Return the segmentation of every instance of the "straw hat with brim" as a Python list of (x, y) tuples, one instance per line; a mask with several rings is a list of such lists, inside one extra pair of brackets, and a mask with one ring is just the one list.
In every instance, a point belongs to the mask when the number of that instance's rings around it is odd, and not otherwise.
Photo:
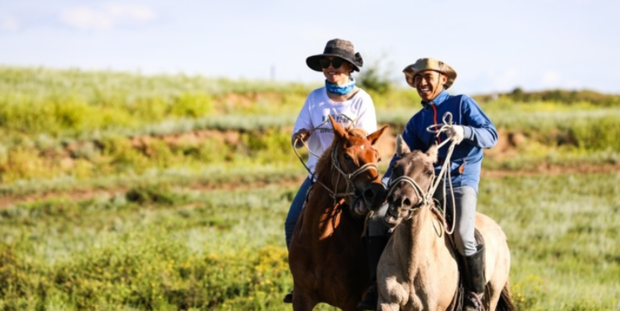
[(307, 58), (306, 61), (307, 65), (313, 70), (318, 71), (322, 71), (319, 61), (321, 58), (330, 56), (334, 57), (338, 57), (342, 59), (347, 61), (353, 65), (355, 71), (359, 71), (359, 67), (362, 67), (363, 63), (363, 60), (360, 54), (355, 52), (353, 44), (349, 41), (344, 40), (340, 39), (334, 39), (327, 42), (323, 54), (314, 55)]
[(434, 58), (420, 58), (413, 64), (407, 66), (403, 71), (405, 73), (406, 81), (411, 87), (416, 88), (413, 83), (414, 77), (422, 71), (431, 70), (439, 72), (447, 76), (447, 81), (444, 85), (444, 88), (447, 89), (453, 84), (457, 76), (457, 74), (454, 69), (450, 66), (439, 60)]

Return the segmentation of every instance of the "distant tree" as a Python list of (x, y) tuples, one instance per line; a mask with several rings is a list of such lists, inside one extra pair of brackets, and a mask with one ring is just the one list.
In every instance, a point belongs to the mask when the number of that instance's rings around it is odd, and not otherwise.
[(524, 92), (522, 88), (518, 87), (517, 87), (510, 93), (514, 96), (518, 96), (517, 97), (522, 95)]
[(522, 88), (518, 87), (516, 87), (509, 95), (513, 100), (520, 101), (524, 100), (525, 95), (526, 95)]
[[(368, 91), (373, 91), (382, 95), (387, 93), (392, 90), (393, 82), (390, 78), (387, 72), (381, 70), (381, 65), (380, 61), (378, 61), (361, 71), (357, 84), (362, 88)], [(383, 56), (382, 59), (386, 59)]]

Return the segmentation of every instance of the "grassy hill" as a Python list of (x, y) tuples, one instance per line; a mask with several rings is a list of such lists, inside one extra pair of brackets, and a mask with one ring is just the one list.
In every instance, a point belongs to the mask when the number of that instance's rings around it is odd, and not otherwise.
[[(284, 217), (300, 181), (307, 174), (290, 148), (291, 127), (306, 96), (316, 86), (258, 81), (237, 81), (180, 75), (147, 76), (135, 73), (0, 67), (0, 310), (291, 310), (279, 301), (292, 287), (283, 230)], [(486, 152), (478, 210), (497, 220), (507, 234), (512, 256), (511, 285), (518, 310), (620, 310), (620, 262), (617, 255), (618, 199), (620, 195), (620, 107), (618, 96), (591, 92), (554, 90), (530, 93), (517, 90), (509, 93), (474, 96), (499, 129), (499, 144)], [(381, 155), (389, 160), (391, 139), (420, 107), (415, 90), (382, 87), (368, 90), (375, 102), (379, 123), (391, 125)], [(334, 310), (322, 304), (317, 310)], [(385, 172), (386, 160), (379, 168)]]

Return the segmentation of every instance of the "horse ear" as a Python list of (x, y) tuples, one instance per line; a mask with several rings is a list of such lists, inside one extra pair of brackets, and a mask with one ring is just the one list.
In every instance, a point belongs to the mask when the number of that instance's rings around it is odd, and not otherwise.
[(345, 129), (337, 122), (335, 120), (331, 115), (328, 115), (329, 119), (334, 131), (334, 134), (339, 138), (346, 138), (348, 135)]
[(374, 145), (380, 136), (383, 134), (384, 130), (388, 128), (388, 125), (385, 125), (380, 129), (367, 136), (367, 138), (371, 143), (371, 145)]
[(438, 156), (438, 146), (437, 144), (433, 144), (427, 151), (426, 153), (433, 161), (433, 163), (437, 162)]
[(404, 155), (405, 154), (410, 152), (410, 150), (407, 144), (403, 139), (401, 135), (399, 133), (396, 138), (396, 152), (398, 156), (402, 158)]

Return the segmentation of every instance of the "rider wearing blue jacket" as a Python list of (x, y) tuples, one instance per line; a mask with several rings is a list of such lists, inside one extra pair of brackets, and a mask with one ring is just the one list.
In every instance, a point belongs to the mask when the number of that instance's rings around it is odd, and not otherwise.
[[(455, 210), (452, 204), (452, 200), (447, 193), (446, 200), (448, 215), (456, 210), (454, 237), (458, 251), (464, 258), (466, 295), (465, 310), (479, 310), (485, 285), (483, 265), (484, 245), (477, 245), (474, 233), (478, 187), (483, 156), (483, 149), (494, 147), (499, 136), (493, 124), (474, 100), (466, 95), (450, 95), (446, 91), (453, 83), (457, 75), (453, 68), (441, 61), (433, 58), (421, 58), (403, 70), (408, 84), (416, 89), (422, 100), (422, 109), (415, 114), (406, 125), (402, 137), (410, 149), (426, 152), (433, 144), (444, 142), (449, 139), (456, 143), (450, 161), (450, 170), (454, 196)], [(376, 268), (376, 264), (386, 242), (381, 236), (385, 237), (379, 222), (369, 221), (369, 237), (374, 241), (381, 241), (368, 254), (368, 263)], [(452, 125), (438, 136), (426, 130), (429, 127), (437, 124), (442, 125), (447, 111), (452, 115)], [(438, 151), (438, 160), (435, 164), (435, 171), (437, 176), (445, 160), (450, 144), (444, 144)], [(366, 299), (361, 306), (370, 308), (375, 295), (372, 288), (367, 291)], [(391, 167), (398, 158), (395, 154), (383, 179), (384, 184), (387, 185), (392, 172)], [(377, 218), (385, 214), (387, 207), (382, 207), (373, 218)], [(438, 192), (448, 188), (440, 185)]]
[[(405, 128), (402, 137), (411, 150), (421, 150), (425, 151), (436, 142), (440, 143), (448, 139), (447, 135), (442, 133), (438, 139), (435, 134), (425, 130), (430, 125), (443, 123), (443, 116), (449, 111), (452, 115), (452, 122), (463, 129), (462, 142), (455, 147), (451, 159), (451, 169), (452, 183), (454, 187), (469, 186), (478, 192), (478, 187), (483, 153), (482, 149), (491, 148), (497, 143), (498, 135), (493, 124), (474, 100), (466, 95), (450, 95), (443, 88), (432, 100), (422, 101), (423, 108), (410, 119)], [(438, 161), (435, 167), (436, 174), (438, 174), (445, 159), (448, 151), (448, 143), (438, 150)], [(390, 167), (383, 178), (391, 177), (391, 166), (397, 159), (396, 155), (390, 163)]]

